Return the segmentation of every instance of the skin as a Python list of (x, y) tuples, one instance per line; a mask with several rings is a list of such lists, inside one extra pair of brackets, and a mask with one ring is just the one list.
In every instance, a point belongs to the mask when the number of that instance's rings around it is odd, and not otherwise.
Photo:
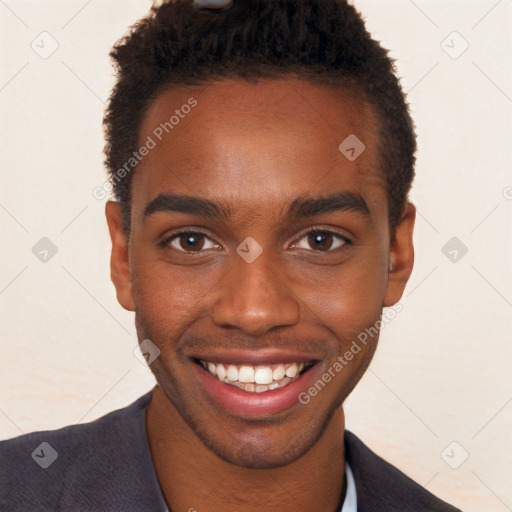
[[(121, 306), (135, 312), (139, 341), (149, 338), (162, 352), (150, 367), (158, 381), (147, 414), (148, 439), (159, 483), (172, 511), (282, 511), (311, 510), (333, 512), (345, 494), (343, 437), (344, 419), (342, 404), (366, 370), (377, 346), (376, 335), (308, 405), (297, 403), (282, 413), (256, 419), (230, 414), (209, 400), (196, 380), (191, 355), (208, 355), (219, 349), (265, 350), (271, 348), (300, 350), (318, 361), (316, 368), (319, 378), (365, 329), (377, 323), (383, 307), (393, 306), (401, 297), (413, 266), (414, 205), (408, 203), (393, 237), (388, 226), (388, 206), (384, 179), (378, 167), (377, 121), (371, 107), (355, 95), (292, 78), (254, 82), (232, 80), (166, 91), (151, 104), (140, 130), (140, 144), (192, 96), (199, 104), (141, 161), (133, 178), (130, 234), (123, 233), (119, 204), (109, 201), (105, 210), (112, 241), (111, 274)], [(344, 209), (300, 219), (286, 218), (288, 207), (297, 197), (319, 197), (348, 190), (364, 199), (370, 214)], [(144, 217), (145, 206), (163, 192), (205, 198), (229, 210), (230, 216), (217, 220), (191, 213), (160, 211)], [(352, 163), (337, 148), (349, 134), (355, 134), (367, 147)], [(238, 245), (250, 235), (264, 250), (250, 265), (235, 252)], [(193, 228), (207, 235), (194, 242), (207, 244), (198, 252), (186, 244), (187, 236), (159, 245), (171, 235)], [(307, 234), (312, 228), (330, 231), (317, 243)], [(350, 239), (346, 244), (337, 235)]]

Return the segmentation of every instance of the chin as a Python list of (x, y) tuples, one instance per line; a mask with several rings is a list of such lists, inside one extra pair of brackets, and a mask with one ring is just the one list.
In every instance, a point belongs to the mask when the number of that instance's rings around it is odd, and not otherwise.
[(319, 430), (318, 435), (311, 432), (294, 437), (290, 440), (290, 434), (284, 439), (277, 438), (274, 432), (264, 433), (242, 436), (219, 440), (210, 435), (204, 436), (201, 432), (196, 433), (209, 450), (224, 461), (234, 465), (250, 469), (270, 469), (282, 467), (291, 464), (306, 454), (317, 441), (323, 430)]
[(230, 464), (250, 469), (271, 469), (290, 465), (305, 455), (321, 438), (328, 426), (336, 410), (332, 410), (325, 418), (315, 414), (313, 418), (307, 418), (300, 422), (284, 416), (279, 422), (275, 418), (257, 421), (253, 420), (231, 419), (226, 422), (219, 420), (218, 427), (214, 432), (209, 423), (202, 418), (198, 421), (191, 415), (181, 415), (203, 444), (214, 454), (221, 459)]

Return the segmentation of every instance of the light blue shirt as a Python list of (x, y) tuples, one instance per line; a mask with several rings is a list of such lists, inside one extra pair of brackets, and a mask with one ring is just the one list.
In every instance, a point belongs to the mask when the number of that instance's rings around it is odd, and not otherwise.
[(357, 512), (357, 497), (354, 477), (350, 467), (346, 461), (345, 466), (347, 482), (347, 487), (344, 502), (340, 512)]

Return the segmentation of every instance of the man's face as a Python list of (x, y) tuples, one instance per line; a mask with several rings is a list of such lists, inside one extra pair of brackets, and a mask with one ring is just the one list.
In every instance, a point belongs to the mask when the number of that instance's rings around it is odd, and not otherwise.
[[(333, 372), (333, 366), (363, 331), (378, 322), (382, 307), (394, 304), (400, 297), (412, 266), (412, 218), (399, 228), (396, 245), (390, 243), (386, 189), (378, 164), (377, 124), (371, 109), (352, 95), (297, 80), (279, 80), (254, 83), (234, 80), (168, 91), (153, 102), (143, 121), (138, 146), (143, 146), (150, 136), (157, 144), (139, 164), (132, 181), (131, 232), (128, 246), (123, 246), (117, 204), (106, 207), (114, 245), (112, 274), (122, 306), (135, 311), (139, 340), (150, 339), (162, 353), (150, 366), (171, 404), (206, 446), (226, 461), (248, 467), (276, 467), (295, 461), (315, 444), (367, 368), (375, 350), (378, 336), (371, 338), (342, 370)], [(353, 161), (337, 148), (352, 133), (365, 145), (365, 150)], [(297, 400), (330, 369), (335, 375), (306, 405)], [(182, 113), (168, 134), (159, 129), (178, 110)], [(222, 378), (226, 373), (239, 384), (224, 383), (202, 366), (201, 360)], [(255, 376), (265, 387), (245, 385)], [(189, 198), (206, 200), (215, 205), (200, 206)], [(198, 102), (192, 109), (182, 108), (192, 98)], [(390, 260), (397, 268), (388, 274)]]

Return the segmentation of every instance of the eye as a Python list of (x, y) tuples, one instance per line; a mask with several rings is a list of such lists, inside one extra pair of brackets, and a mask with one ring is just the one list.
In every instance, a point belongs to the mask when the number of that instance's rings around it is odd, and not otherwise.
[(305, 249), (312, 249), (316, 252), (327, 252), (335, 250), (345, 245), (350, 245), (352, 242), (347, 238), (339, 234), (332, 231), (316, 229), (310, 231), (303, 236), (301, 238), (298, 242), (293, 245), (294, 248)]
[(193, 231), (187, 231), (174, 234), (161, 242), (160, 245), (165, 248), (170, 246), (175, 250), (186, 253), (201, 252), (204, 250), (217, 249), (221, 247), (210, 239), (205, 233)]

